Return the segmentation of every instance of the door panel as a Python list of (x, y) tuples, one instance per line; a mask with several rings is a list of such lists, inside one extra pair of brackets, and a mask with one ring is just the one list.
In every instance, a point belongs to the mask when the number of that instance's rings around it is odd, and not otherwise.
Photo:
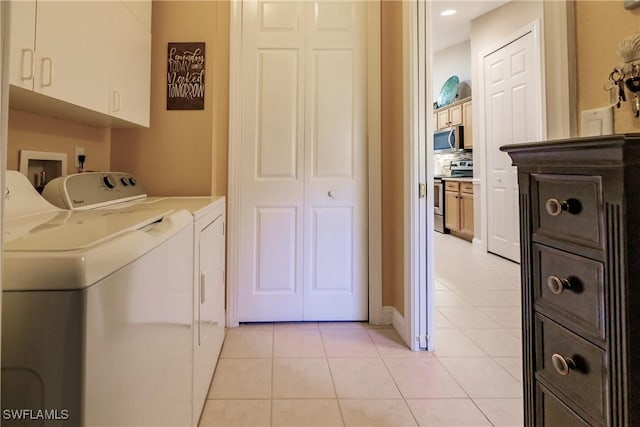
[(254, 294), (271, 293), (296, 294), (295, 274), (295, 254), (297, 249), (296, 228), (296, 207), (283, 207), (281, 208), (257, 208), (256, 213), (256, 252), (255, 256), (257, 273), (254, 288)]
[(488, 183), (487, 237), (489, 251), (518, 262), (520, 257), (518, 215), (518, 188), (516, 170), (507, 154), (500, 151), (499, 147), (506, 144), (536, 141), (542, 139), (541, 112), (541, 94), (539, 75), (539, 61), (535, 52), (535, 40), (532, 30), (519, 38), (484, 57), (485, 82), (485, 101)]
[[(313, 242), (311, 247), (314, 252), (312, 269), (313, 281), (310, 288), (312, 292), (330, 291), (335, 294), (347, 292), (352, 294), (353, 288), (353, 277), (352, 273), (353, 255), (353, 210), (348, 208), (319, 208), (314, 210), (313, 217)], [(344, 243), (337, 247), (334, 243), (339, 240)]]
[(297, 129), (298, 121), (297, 112), (298, 90), (297, 86), (298, 78), (298, 51), (291, 49), (265, 49), (259, 51), (259, 67), (258, 76), (260, 80), (258, 90), (258, 129), (256, 138), (258, 157), (257, 170), (256, 174), (258, 178), (283, 178), (297, 179)]

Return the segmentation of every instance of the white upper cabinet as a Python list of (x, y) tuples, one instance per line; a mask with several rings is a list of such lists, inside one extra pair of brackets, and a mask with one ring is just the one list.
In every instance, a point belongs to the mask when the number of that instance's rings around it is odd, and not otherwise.
[(110, 56), (112, 63), (126, 65), (117, 67), (111, 67), (110, 84), (110, 103), (109, 112), (112, 116), (144, 126), (148, 127), (150, 118), (150, 84), (151, 50), (151, 34), (129, 10), (124, 3), (117, 3), (114, 18), (114, 26), (117, 30), (111, 39)]
[(10, 107), (105, 127), (149, 126), (151, 36), (150, 29), (151, 0), (127, 2), (117, 1), (72, 1), (38, 0), (34, 1), (13, 1), (11, 9), (11, 41), (10, 80), (11, 86)]
[(35, 56), (35, 37), (34, 30), (36, 15), (36, 1), (15, 1), (11, 3), (10, 12), (11, 31), (10, 44), (9, 79), (11, 85), (31, 90), (33, 90), (34, 82)]
[(36, 37), (36, 79), (34, 90), (51, 97), (101, 113), (108, 113), (109, 70), (110, 64), (107, 54), (111, 37), (108, 19), (112, 2), (92, 1), (81, 1), (75, 2), (39, 0), (37, 4)]

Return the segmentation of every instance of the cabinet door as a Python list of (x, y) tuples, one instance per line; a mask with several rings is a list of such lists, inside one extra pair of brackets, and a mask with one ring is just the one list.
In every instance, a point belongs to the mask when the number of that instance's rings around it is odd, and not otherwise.
[(117, 29), (109, 28), (109, 18), (112, 14), (112, 8), (118, 6), (118, 2), (86, 1), (62, 2), (38, 1), (36, 34), (37, 60), (35, 69), (36, 79), (34, 90), (54, 98), (99, 112), (108, 113), (109, 67), (108, 54), (112, 35)]
[(463, 123), (462, 105), (458, 104), (449, 108), (449, 124), (450, 126), (459, 125)]
[(112, 38), (111, 53), (109, 113), (115, 117), (143, 126), (149, 127), (150, 105), (150, 87), (151, 35), (145, 27), (130, 11), (124, 4), (116, 4), (112, 19), (113, 27), (119, 29)]
[(449, 111), (450, 110), (446, 109), (437, 112), (437, 128), (438, 130), (443, 129), (449, 127)]
[(462, 111), (464, 130), (464, 149), (473, 149), (473, 138), (472, 103), (473, 102), (469, 101), (462, 104)]
[(445, 194), (445, 227), (451, 230), (456, 231), (460, 231), (460, 209), (459, 194), (458, 192), (446, 191)]
[(197, 285), (194, 294), (197, 299), (196, 304), (197, 310), (195, 314), (196, 326), (193, 359), (193, 382), (193, 402), (196, 421), (204, 404), (224, 337), (224, 269), (225, 261), (224, 238), (224, 216), (220, 216), (200, 232), (197, 256), (198, 256)]
[(12, 1), (10, 9), (10, 20), (11, 24), (10, 43), (9, 80), (12, 85), (32, 90), (34, 82), (34, 61), (36, 13), (36, 1)]
[(473, 198), (473, 194), (461, 193), (460, 196), (460, 231), (465, 234), (473, 238), (474, 232), (474, 215)]

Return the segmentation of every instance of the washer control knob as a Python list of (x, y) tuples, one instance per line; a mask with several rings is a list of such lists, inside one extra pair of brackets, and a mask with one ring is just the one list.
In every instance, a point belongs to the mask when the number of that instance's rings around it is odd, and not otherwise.
[(129, 184), (128, 180), (124, 177), (120, 179), (120, 181), (124, 186), (128, 186)]
[(128, 180), (129, 184), (133, 186), (135, 186), (137, 183), (136, 179), (133, 177), (129, 177)]
[(111, 175), (107, 175), (103, 176), (103, 182), (105, 186), (109, 189), (113, 189), (116, 185), (116, 183), (112, 177)]

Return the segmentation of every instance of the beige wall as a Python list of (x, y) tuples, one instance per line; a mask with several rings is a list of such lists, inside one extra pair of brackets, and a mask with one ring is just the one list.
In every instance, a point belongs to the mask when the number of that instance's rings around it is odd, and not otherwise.
[(404, 219), (403, 179), (404, 175), (403, 154), (403, 104), (402, 5), (402, 1), (381, 1), (381, 96), (382, 134), (381, 138), (382, 176), (382, 276), (383, 306), (393, 306), (400, 314), (404, 313)]
[(97, 128), (57, 119), (45, 117), (36, 114), (10, 109), (8, 124), (7, 170), (19, 170), (19, 150), (47, 151), (67, 154), (67, 174), (76, 172), (74, 167), (75, 147), (80, 146), (84, 147), (86, 156), (85, 169), (94, 170), (110, 170), (110, 141), (111, 129)]
[[(225, 195), (227, 190), (228, 107), (229, 27), (229, 3), (225, 1), (154, 1), (152, 15), (152, 34), (151, 118), (150, 129), (113, 129), (112, 134), (111, 165), (113, 169), (133, 173), (143, 182), (150, 195)], [(168, 42), (206, 42), (205, 110), (166, 111), (166, 59)]]
[[(640, 31), (640, 9), (628, 11), (623, 8), (622, 2), (600, 1), (583, 1), (576, 1), (576, 39), (577, 51), (576, 55), (578, 87), (577, 91), (578, 111), (601, 107), (607, 105), (607, 94), (602, 88), (614, 66), (619, 65), (622, 61), (616, 52), (617, 43), (624, 38)], [(620, 109), (614, 109), (614, 129), (615, 133), (636, 132), (640, 131), (640, 120), (632, 116), (630, 102), (625, 102)]]

